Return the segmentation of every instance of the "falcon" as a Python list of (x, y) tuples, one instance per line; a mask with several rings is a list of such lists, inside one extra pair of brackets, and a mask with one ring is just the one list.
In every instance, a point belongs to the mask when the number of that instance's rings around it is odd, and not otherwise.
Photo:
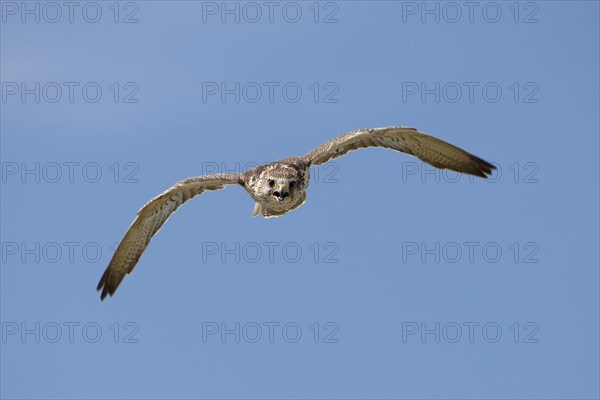
[(307, 201), (306, 192), (310, 178), (309, 171), (311, 166), (317, 166), (354, 150), (370, 147), (383, 147), (412, 155), (435, 167), (487, 178), (495, 168), (493, 165), (453, 145), (409, 127), (403, 126), (354, 130), (332, 139), (303, 156), (291, 157), (258, 166), (244, 173), (202, 175), (181, 180), (143, 206), (138, 213), (115, 252), (97, 287), (103, 301), (107, 295), (112, 296), (125, 276), (132, 272), (151, 239), (160, 229), (167, 220), (183, 203), (204, 192), (224, 189), (226, 185), (240, 185), (245, 189), (255, 202), (252, 216), (261, 215), (266, 218), (279, 217), (299, 207)]

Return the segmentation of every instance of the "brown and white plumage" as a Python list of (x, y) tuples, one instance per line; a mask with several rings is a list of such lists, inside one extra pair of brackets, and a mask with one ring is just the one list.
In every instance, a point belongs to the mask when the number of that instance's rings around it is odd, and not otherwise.
[(355, 130), (339, 136), (309, 152), (304, 158), (313, 165), (319, 165), (357, 149), (374, 146), (387, 148), (413, 155), (425, 162), (441, 169), (449, 169), (457, 172), (461, 172), (485, 178), (490, 175), (495, 167), (489, 163), (457, 147), (434, 137), (420, 132), (413, 128), (400, 126), (398, 127), (391, 127)]
[(182, 180), (148, 202), (139, 211), (136, 218), (121, 241), (99, 283), (97, 289), (102, 290), (101, 299), (105, 298), (107, 294), (113, 294), (126, 274), (130, 274), (133, 270), (142, 254), (148, 245), (152, 237), (157, 233), (173, 212), (188, 200), (206, 191), (210, 191), (224, 189), (226, 184), (242, 184), (241, 174), (218, 174), (194, 177)]
[(143, 206), (119, 245), (99, 283), (97, 289), (102, 290), (101, 299), (114, 293), (124, 277), (132, 271), (152, 238), (167, 220), (172, 213), (186, 201), (206, 191), (220, 190), (229, 184), (241, 184), (256, 202), (253, 215), (260, 214), (267, 218), (280, 216), (301, 206), (306, 200), (306, 191), (310, 178), (310, 166), (319, 165), (357, 149), (371, 147), (383, 147), (410, 154), (438, 168), (461, 172), (485, 178), (495, 169), (493, 165), (453, 145), (408, 127), (387, 127), (380, 128), (355, 130), (337, 137), (300, 157), (291, 157), (278, 161), (261, 165), (243, 174), (219, 174), (194, 177), (182, 180)]

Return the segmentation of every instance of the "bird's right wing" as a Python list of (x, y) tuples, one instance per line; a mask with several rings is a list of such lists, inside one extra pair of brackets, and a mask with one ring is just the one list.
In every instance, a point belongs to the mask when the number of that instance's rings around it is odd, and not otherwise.
[(135, 220), (129, 228), (114, 254), (96, 289), (102, 291), (101, 297), (102, 301), (108, 294), (112, 296), (124, 277), (132, 272), (142, 254), (148, 245), (152, 237), (156, 234), (172, 213), (186, 201), (206, 191), (218, 190), (222, 189), (228, 184), (243, 184), (243, 176), (239, 174), (216, 174), (193, 177), (185, 179), (177, 183), (161, 194), (151, 200), (140, 209)]

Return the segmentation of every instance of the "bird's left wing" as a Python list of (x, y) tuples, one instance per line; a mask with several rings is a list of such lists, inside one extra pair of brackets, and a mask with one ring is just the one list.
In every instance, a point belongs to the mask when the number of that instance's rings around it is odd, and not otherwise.
[(148, 245), (152, 237), (156, 234), (172, 213), (186, 201), (206, 191), (219, 190), (224, 188), (228, 184), (243, 184), (243, 176), (239, 174), (216, 174), (193, 177), (185, 179), (177, 183), (170, 188), (147, 203), (140, 209), (135, 220), (129, 228), (114, 254), (96, 289), (102, 291), (101, 297), (102, 301), (108, 294), (112, 296), (124, 277), (132, 272), (142, 254)]
[(402, 126), (366, 129), (360, 129), (346, 133), (331, 140), (313, 150), (304, 156), (304, 160), (310, 165), (320, 165), (331, 159), (344, 155), (350, 151), (374, 146), (387, 148), (413, 155), (437, 168), (453, 170), (486, 178), (497, 167), (457, 147), (434, 137), (420, 132), (413, 128)]

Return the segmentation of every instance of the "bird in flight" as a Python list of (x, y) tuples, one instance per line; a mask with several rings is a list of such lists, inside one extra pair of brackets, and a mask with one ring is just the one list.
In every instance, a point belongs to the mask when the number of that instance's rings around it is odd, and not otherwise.
[(310, 178), (309, 171), (311, 166), (317, 166), (354, 150), (370, 147), (383, 147), (413, 155), (435, 167), (487, 178), (495, 168), (493, 165), (453, 145), (409, 127), (403, 126), (354, 130), (332, 139), (303, 156), (291, 157), (258, 166), (244, 173), (202, 175), (182, 180), (151, 200), (142, 207), (117, 248), (97, 287), (101, 294), (101, 301), (108, 295), (112, 296), (125, 276), (131, 273), (152, 238), (167, 220), (183, 203), (204, 192), (223, 189), (227, 185), (241, 185), (255, 201), (253, 217), (259, 214), (266, 218), (278, 217), (301, 206), (306, 200), (306, 192)]

